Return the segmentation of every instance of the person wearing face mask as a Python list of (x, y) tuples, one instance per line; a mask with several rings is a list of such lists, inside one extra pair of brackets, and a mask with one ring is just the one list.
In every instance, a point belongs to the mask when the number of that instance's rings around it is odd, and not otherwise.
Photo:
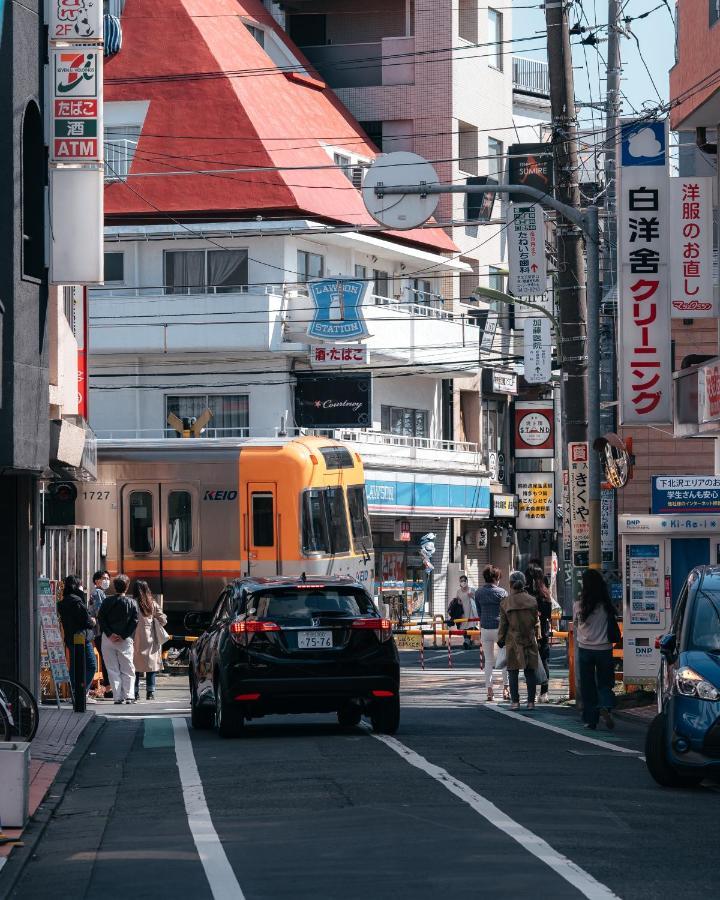
[[(94, 586), (89, 599), (89, 609), (92, 616), (97, 620), (100, 609), (110, 587), (110, 579), (108, 571), (96, 571), (93, 576)], [(102, 653), (102, 634), (98, 624), (95, 631), (94, 644), (100, 661), (102, 672), (102, 680), (101, 685), (104, 690), (104, 698), (111, 699), (113, 696), (107, 671)]]
[[(88, 693), (95, 673), (96, 664), (93, 643), (96, 621), (87, 608), (81, 581), (77, 576), (69, 575), (64, 579), (63, 596), (56, 606), (63, 630), (65, 644), (68, 650), (70, 665), (70, 676), (74, 694), (84, 689)], [(85, 669), (84, 673), (75, 667), (75, 635), (82, 635), (85, 651)]]

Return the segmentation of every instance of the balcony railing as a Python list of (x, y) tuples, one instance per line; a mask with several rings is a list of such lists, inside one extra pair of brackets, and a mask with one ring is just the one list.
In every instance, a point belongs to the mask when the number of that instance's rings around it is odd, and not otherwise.
[(90, 289), (90, 298), (95, 299), (116, 299), (150, 297), (175, 297), (232, 294), (245, 294), (250, 292), (248, 284), (240, 285), (218, 285), (158, 287), (131, 287), (115, 286), (111, 283), (101, 288)]
[(520, 91), (543, 97), (549, 97), (549, 78), (547, 62), (524, 57), (514, 56), (512, 61), (513, 65), (513, 88)]
[(434, 451), (457, 452), (476, 454), (480, 454), (480, 445), (471, 442), (467, 442), (387, 433), (368, 429), (332, 429), (328, 430), (316, 430), (302, 432), (320, 436), (329, 437), (337, 440), (369, 444), (386, 447), (404, 447)]

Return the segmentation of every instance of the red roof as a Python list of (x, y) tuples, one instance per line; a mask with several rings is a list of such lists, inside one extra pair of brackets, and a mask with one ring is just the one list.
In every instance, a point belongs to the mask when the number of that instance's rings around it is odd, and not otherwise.
[[(106, 218), (109, 222), (168, 221), (168, 215), (182, 220), (211, 221), (242, 219), (261, 214), (266, 218), (311, 217), (335, 223), (373, 225), (360, 196), (340, 169), (334, 167), (322, 142), (371, 158), (377, 155), (359, 125), (310, 66), (258, 0), (127, 0), (122, 18), (123, 46), (119, 54), (105, 63), (105, 101), (149, 100), (149, 106), (130, 173), (164, 173), (270, 167), (271, 171), (155, 175), (107, 184), (105, 195)], [(243, 18), (270, 28), (307, 69), (311, 77), (280, 71), (243, 23)], [(437, 251), (458, 250), (441, 228), (394, 233), (394, 238)]]

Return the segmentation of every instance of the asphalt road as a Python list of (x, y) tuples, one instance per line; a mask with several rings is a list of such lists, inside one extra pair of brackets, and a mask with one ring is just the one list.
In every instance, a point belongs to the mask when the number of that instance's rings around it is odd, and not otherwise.
[(573, 712), (550, 705), (513, 716), (504, 704), (481, 704), (483, 692), (472, 665), (421, 672), (410, 654), (404, 654), (403, 717), (397, 739), (377, 739), (363, 726), (341, 733), (330, 716), (276, 717), (251, 722), (243, 739), (230, 741), (190, 729), (184, 678), (161, 678), (157, 701), (129, 707), (96, 707), (108, 719), (87, 753), (12, 896), (24, 900), (181, 897), (254, 900), (388, 898), (578, 898), (705, 898), (717, 895), (718, 796), (715, 787), (668, 791), (655, 786), (642, 762), (643, 726), (619, 721), (615, 732), (583, 732)]

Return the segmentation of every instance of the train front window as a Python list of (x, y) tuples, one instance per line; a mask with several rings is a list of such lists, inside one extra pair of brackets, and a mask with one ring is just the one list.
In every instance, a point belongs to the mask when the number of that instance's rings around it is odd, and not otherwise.
[(326, 490), (329, 529), (331, 540), (331, 546), (333, 554), (349, 552), (350, 547), (350, 541), (348, 529), (344, 492), (342, 487), (334, 487)]
[(357, 485), (347, 487), (347, 495), (353, 541), (356, 550), (369, 550), (371, 542), (371, 529), (364, 485)]
[(180, 553), (185, 553), (190, 551), (192, 547), (192, 518), (191, 495), (188, 491), (171, 491), (168, 496), (168, 547), (171, 552)]
[(130, 549), (134, 552), (142, 553), (151, 552), (154, 548), (153, 525), (153, 497), (150, 491), (134, 491), (130, 493), (129, 503), (130, 507), (129, 536)]

